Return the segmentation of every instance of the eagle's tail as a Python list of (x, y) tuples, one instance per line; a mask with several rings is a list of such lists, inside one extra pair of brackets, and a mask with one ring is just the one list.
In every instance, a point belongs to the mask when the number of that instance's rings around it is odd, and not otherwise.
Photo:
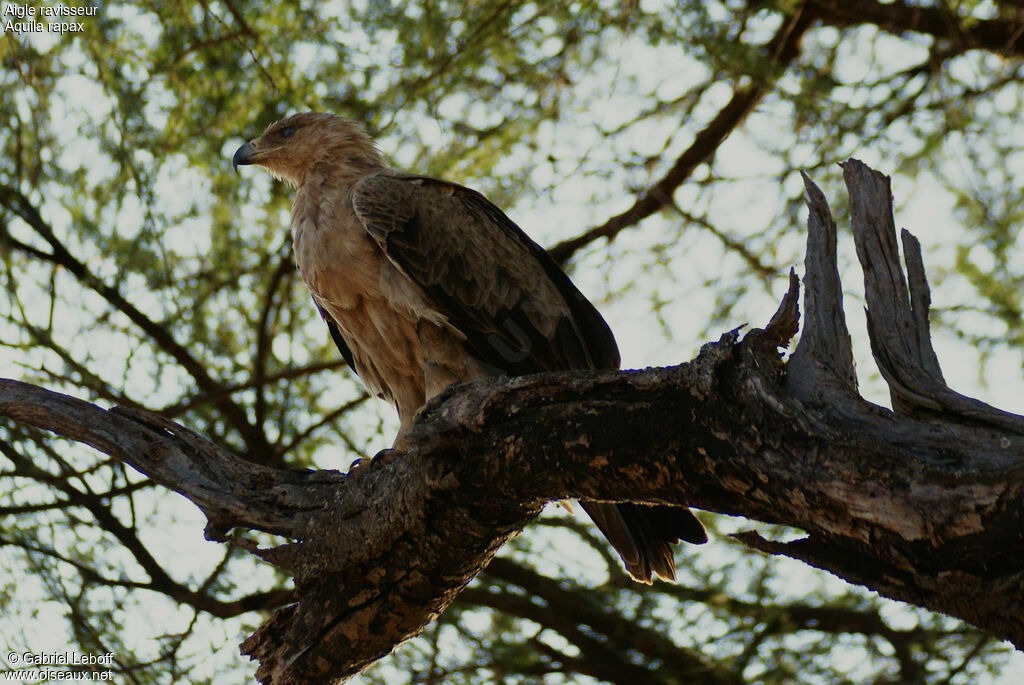
[(611, 504), (585, 501), (581, 505), (624, 561), (628, 573), (639, 582), (651, 584), (654, 573), (668, 580), (675, 580), (675, 566), (671, 545), (683, 540), (697, 545), (707, 541), (706, 531), (698, 519), (686, 507), (654, 506), (626, 503)]

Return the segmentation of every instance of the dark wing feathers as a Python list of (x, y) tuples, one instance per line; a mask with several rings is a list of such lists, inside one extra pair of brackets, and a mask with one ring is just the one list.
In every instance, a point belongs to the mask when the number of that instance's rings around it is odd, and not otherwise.
[(618, 353), (614, 338), (599, 314), (539, 246), (482, 195), (464, 187), (424, 177), (381, 175), (365, 178), (354, 187), (353, 207), (370, 235), (378, 241), (389, 260), (417, 283), (456, 329), (466, 335), (468, 349), (477, 360), (502, 373), (513, 375), (577, 368), (618, 368)]
[(572, 312), (573, 320), (578, 330), (588, 342), (588, 356), (591, 363), (589, 368), (606, 369), (618, 369), (620, 362), (620, 355), (612, 333), (608, 325), (593, 305), (587, 300), (545, 250), (532, 240), (496, 206), (479, 193), (468, 189), (463, 189), (476, 207), (495, 224), (517, 237), (525, 246), (531, 255), (560, 293)]
[[(369, 234), (377, 240), (389, 260), (422, 288), (451, 324), (465, 335), (470, 354), (498, 374), (521, 375), (545, 371), (593, 368), (618, 369), (620, 360), (615, 340), (606, 322), (542, 248), (484, 196), (465, 187), (426, 177), (388, 173), (361, 180), (353, 190), (353, 207)], [(701, 524), (688, 509), (679, 507), (583, 502), (585, 509), (623, 559), (630, 574), (638, 580), (651, 583), (652, 573), (674, 579), (674, 561), (669, 544), (682, 539), (697, 543), (707, 539)]]
[(327, 312), (314, 298), (314, 302), (321, 316), (327, 325), (332, 339), (338, 348), (342, 356), (352, 371), (358, 375), (355, 365), (353, 353), (342, 336), (340, 330), (332, 318)]

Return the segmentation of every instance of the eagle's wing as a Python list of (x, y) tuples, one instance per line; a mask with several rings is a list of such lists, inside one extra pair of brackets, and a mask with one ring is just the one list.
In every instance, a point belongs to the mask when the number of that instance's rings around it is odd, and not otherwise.
[(331, 337), (345, 361), (353, 372), (358, 376), (352, 351), (347, 343), (344, 339), (337, 324), (326, 310), (320, 304), (314, 296), (314, 303), (321, 316), (327, 325)]
[[(548, 255), (499, 209), (479, 193), (462, 186), (426, 177), (388, 173), (367, 177), (354, 186), (352, 200), (355, 213), (392, 263), (419, 285), (450, 324), (466, 336), (466, 344), (474, 358), (503, 374), (520, 375), (545, 371), (594, 368), (617, 369), (620, 363), (615, 339), (605, 321)], [(681, 538), (695, 543), (707, 540), (703, 527), (688, 509), (675, 507), (583, 502), (584, 508), (623, 559), (630, 574), (642, 582), (651, 582), (652, 573), (674, 579), (674, 563), (670, 545)]]
[(387, 258), (421, 288), (451, 325), (466, 336), (466, 345), (475, 359), (504, 374), (513, 375), (582, 368), (618, 368), (619, 354), (613, 335), (602, 317), (543, 250), (483, 195), (462, 186), (422, 176), (382, 174), (365, 178), (355, 185), (352, 195), (353, 209), (371, 236), (379, 243)]

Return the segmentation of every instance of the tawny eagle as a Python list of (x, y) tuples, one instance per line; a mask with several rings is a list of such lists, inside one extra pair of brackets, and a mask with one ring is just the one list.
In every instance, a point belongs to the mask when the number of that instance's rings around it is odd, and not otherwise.
[[(616, 343), (607, 323), (549, 256), (497, 207), (480, 194), (458, 184), (388, 168), (372, 139), (353, 121), (326, 113), (301, 113), (271, 124), (259, 137), (239, 147), (233, 158), (233, 165), (259, 165), (296, 188), (291, 220), (295, 260), (338, 348), (371, 392), (396, 406), (403, 431), (411, 426), (417, 409), (452, 383), (497, 375), (516, 375), (571, 369), (618, 369), (620, 360)], [(672, 580), (675, 568), (670, 545), (682, 539), (697, 543), (706, 541), (704, 529), (688, 509), (678, 507), (582, 502), (583, 506), (625, 562), (631, 577), (649, 584), (653, 573)]]

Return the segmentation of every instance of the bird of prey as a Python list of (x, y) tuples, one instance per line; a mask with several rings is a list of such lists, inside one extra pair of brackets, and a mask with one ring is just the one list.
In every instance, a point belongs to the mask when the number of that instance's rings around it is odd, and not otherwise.
[[(342, 355), (372, 393), (396, 406), (401, 424), (399, 436), (412, 425), (417, 409), (452, 383), (499, 375), (518, 375), (570, 369), (618, 369), (620, 354), (607, 323), (549, 256), (496, 206), (477, 192), (457, 184), (389, 168), (371, 138), (353, 121), (327, 113), (300, 113), (272, 124), (257, 138), (242, 145), (233, 156), (233, 165), (258, 165), (296, 188), (291, 218), (295, 261)], [(672, 580), (676, 571), (670, 545), (681, 539), (696, 543), (707, 541), (702, 525), (687, 508), (586, 502), (580, 503), (624, 561), (628, 573), (639, 582), (651, 583), (653, 574)]]

